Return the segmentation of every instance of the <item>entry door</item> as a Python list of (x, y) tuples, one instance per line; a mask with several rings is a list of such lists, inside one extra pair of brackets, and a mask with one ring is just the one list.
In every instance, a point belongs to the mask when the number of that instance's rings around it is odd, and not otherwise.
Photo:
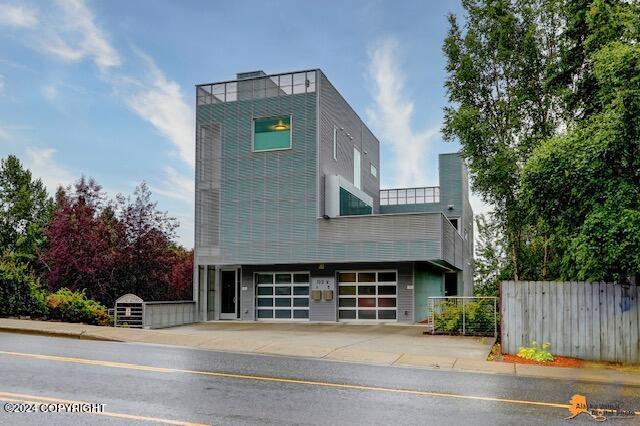
[(231, 270), (222, 270), (220, 279), (221, 289), (220, 295), (221, 299), (220, 319), (237, 319), (237, 269)]

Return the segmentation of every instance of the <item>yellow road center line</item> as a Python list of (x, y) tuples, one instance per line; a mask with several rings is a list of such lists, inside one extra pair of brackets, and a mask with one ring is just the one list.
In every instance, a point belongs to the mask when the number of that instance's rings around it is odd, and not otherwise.
[[(18, 403), (36, 404), (43, 403), (74, 404), (92, 404), (84, 401), (80, 401), (70, 400), (48, 397), (18, 393), (0, 392), (0, 401)], [(197, 423), (153, 417), (133, 415), (129, 414), (107, 411), (97, 412), (99, 411), (88, 411), (86, 412), (75, 412), (72, 414), (89, 414), (124, 419), (151, 422), (174, 425), (189, 426), (206, 426), (205, 424)]]
[(372, 386), (336, 383), (297, 379), (291, 379), (274, 377), (232, 373), (156, 367), (125, 363), (68, 357), (3, 351), (0, 354), (43, 360), (94, 365), (114, 368), (118, 368), (165, 373), (181, 373), (237, 379), (316, 386), (332, 388), (347, 389), (404, 394), (422, 396), (494, 402), (538, 406), (564, 409), (568, 409), (571, 405), (539, 401), (524, 400), (468, 395), (450, 393), (423, 391)]

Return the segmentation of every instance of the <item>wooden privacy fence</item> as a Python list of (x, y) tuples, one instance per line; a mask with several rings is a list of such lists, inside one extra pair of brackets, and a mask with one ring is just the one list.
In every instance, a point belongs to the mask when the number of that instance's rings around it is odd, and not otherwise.
[(516, 354), (521, 346), (530, 346), (534, 340), (540, 344), (547, 342), (551, 344), (550, 351), (554, 354), (590, 360), (598, 360), (636, 363), (640, 362), (640, 310), (638, 303), (640, 296), (640, 286), (625, 286), (607, 283), (567, 282), (546, 282), (503, 281), (501, 285), (501, 344), (503, 353)]

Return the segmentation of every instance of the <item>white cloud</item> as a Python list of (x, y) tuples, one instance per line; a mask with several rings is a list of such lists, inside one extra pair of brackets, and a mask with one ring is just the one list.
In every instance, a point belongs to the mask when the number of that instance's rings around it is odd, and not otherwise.
[(121, 64), (121, 58), (116, 49), (112, 47), (101, 30), (96, 24), (94, 16), (83, 0), (57, 0), (58, 4), (63, 13), (62, 22), (53, 29), (45, 30), (45, 37), (41, 44), (44, 49), (64, 60), (71, 61), (77, 61), (87, 57), (91, 58), (99, 68), (104, 69)]
[(182, 201), (191, 205), (194, 201), (194, 178), (185, 176), (172, 167), (166, 166), (164, 169), (165, 175), (165, 179), (162, 186), (152, 186), (151, 189), (155, 193)]
[(26, 28), (33, 27), (38, 24), (38, 18), (35, 10), (25, 6), (6, 4), (0, 4), (0, 25), (3, 25)]
[(168, 79), (155, 63), (152, 58), (141, 52), (137, 52), (145, 65), (147, 75), (142, 79), (136, 79), (130, 76), (120, 77), (117, 81), (117, 90), (131, 109), (142, 118), (150, 123), (165, 137), (172, 143), (177, 150), (180, 159), (193, 168), (195, 159), (195, 134), (194, 125), (195, 117), (193, 108), (188, 105), (179, 84)]
[(46, 84), (41, 87), (41, 92), (44, 97), (48, 100), (50, 101), (54, 101), (57, 97), (58, 93), (58, 90), (56, 86), (52, 84)]
[(25, 151), (27, 157), (25, 163), (35, 177), (40, 178), (47, 187), (50, 193), (53, 195), (59, 186), (65, 186), (73, 183), (74, 177), (69, 170), (55, 162), (54, 157), (56, 150), (52, 148), (35, 148), (27, 147)]
[(378, 44), (370, 53), (369, 75), (374, 83), (374, 95), (375, 105), (367, 110), (369, 122), (374, 123), (381, 137), (383, 143), (389, 143), (394, 153), (396, 175), (392, 186), (401, 187), (415, 186), (426, 183), (426, 177), (424, 173), (425, 157), (428, 142), (432, 140), (439, 135), (439, 128), (431, 128), (415, 131), (412, 126), (412, 118), (414, 110), (414, 102), (404, 94), (404, 78), (398, 66), (398, 59), (395, 53), (399, 48), (399, 43), (394, 38), (387, 38)]

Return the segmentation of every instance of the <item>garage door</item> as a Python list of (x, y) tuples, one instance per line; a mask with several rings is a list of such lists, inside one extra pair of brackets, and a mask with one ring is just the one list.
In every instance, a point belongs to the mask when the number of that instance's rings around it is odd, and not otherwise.
[(345, 321), (362, 320), (396, 320), (397, 316), (397, 271), (344, 271), (338, 273), (339, 307), (339, 320)]
[(301, 273), (297, 272), (287, 273), (280, 272), (274, 273), (255, 273), (256, 293), (256, 318), (259, 320), (304, 320), (309, 318), (309, 273)]

